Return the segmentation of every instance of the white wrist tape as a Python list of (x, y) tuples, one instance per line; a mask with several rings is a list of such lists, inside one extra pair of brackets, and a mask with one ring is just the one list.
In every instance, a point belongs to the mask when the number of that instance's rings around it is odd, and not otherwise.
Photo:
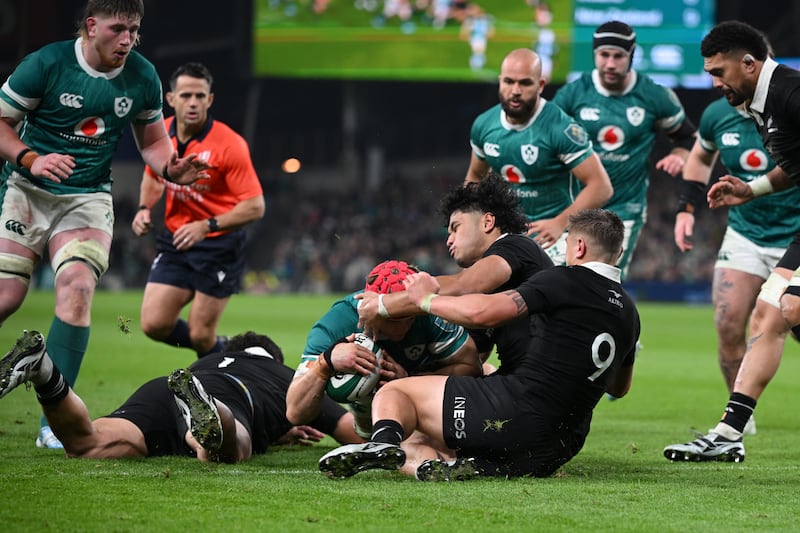
[(427, 313), (430, 313), (432, 300), (439, 295), (434, 293), (430, 293), (424, 297), (422, 301), (419, 306), (421, 310)]
[(380, 317), (385, 318), (390, 318), (390, 315), (383, 301), (385, 294), (379, 294), (378, 299), (378, 313)]
[(770, 194), (774, 191), (773, 187), (767, 175), (763, 175), (747, 183), (752, 192), (754, 197), (758, 197)]

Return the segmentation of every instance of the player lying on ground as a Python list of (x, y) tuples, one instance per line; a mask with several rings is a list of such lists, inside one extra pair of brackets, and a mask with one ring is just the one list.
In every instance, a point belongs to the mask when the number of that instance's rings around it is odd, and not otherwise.
[(294, 371), (283, 365), (283, 353), (269, 337), (250, 332), (231, 338), (224, 352), (210, 355), (196, 362), (187, 369), (177, 369), (168, 376), (156, 378), (144, 384), (120, 407), (107, 416), (92, 420), (84, 403), (69, 386), (47, 353), (44, 337), (36, 331), (25, 332), (0, 362), (0, 399), (21, 384), (33, 384), (39, 402), (52, 429), (63, 445), (68, 457), (108, 458), (174, 455), (195, 456), (199, 459), (227, 462), (247, 460), (254, 454), (264, 454), (270, 444), (319, 442), (327, 433), (341, 443), (361, 441), (353, 431), (353, 416), (334, 402), (326, 398), (318, 416), (306, 426), (292, 426), (285, 416), (285, 394)]

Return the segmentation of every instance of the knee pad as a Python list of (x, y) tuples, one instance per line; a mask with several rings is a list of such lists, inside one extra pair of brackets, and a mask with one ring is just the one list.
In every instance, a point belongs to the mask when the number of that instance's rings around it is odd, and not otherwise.
[(84, 240), (72, 239), (59, 250), (51, 259), (51, 263), (56, 279), (64, 267), (68, 266), (71, 262), (79, 261), (89, 266), (96, 280), (107, 270), (108, 266), (109, 254), (105, 247), (98, 242), (92, 239)]
[(790, 281), (776, 273), (772, 272), (762, 286), (758, 298), (771, 305), (776, 308), (780, 309), (780, 298), (787, 289)]
[(18, 279), (23, 282), (26, 286), (29, 286), (34, 267), (34, 260), (9, 253), (0, 253), (0, 279)]

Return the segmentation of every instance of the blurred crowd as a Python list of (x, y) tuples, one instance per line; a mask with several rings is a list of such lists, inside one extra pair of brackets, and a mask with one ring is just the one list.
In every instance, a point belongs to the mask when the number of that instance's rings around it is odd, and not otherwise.
[[(438, 201), (449, 188), (462, 182), (459, 175), (432, 172), (422, 176), (389, 175), (383, 185), (372, 189), (360, 186), (344, 187), (308, 192), (298, 185), (302, 180), (291, 179), (267, 185), (267, 214), (261, 222), (249, 228), (248, 269), (242, 291), (255, 293), (296, 292), (313, 293), (348, 292), (363, 287), (365, 276), (375, 263), (391, 258), (404, 259), (434, 274), (453, 272), (456, 267), (449, 256), (445, 243), (447, 235), (438, 211)], [(725, 229), (726, 213), (706, 209), (698, 215), (695, 250), (681, 255), (673, 241), (674, 210), (677, 203), (676, 180), (657, 174), (650, 186), (648, 220), (634, 258), (627, 281), (710, 282), (717, 250)], [(117, 198), (116, 202), (117, 224), (109, 272), (103, 276), (102, 285), (110, 289), (143, 287), (155, 252), (154, 239), (134, 237), (129, 225), (137, 207), (133, 199)]]

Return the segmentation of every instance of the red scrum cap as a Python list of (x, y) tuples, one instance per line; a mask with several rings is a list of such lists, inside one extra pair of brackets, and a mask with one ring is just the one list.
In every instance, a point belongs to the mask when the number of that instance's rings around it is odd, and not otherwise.
[(406, 290), (403, 281), (408, 275), (419, 272), (419, 268), (413, 265), (410, 265), (403, 261), (393, 260), (389, 260), (375, 266), (367, 276), (365, 290), (385, 294)]

